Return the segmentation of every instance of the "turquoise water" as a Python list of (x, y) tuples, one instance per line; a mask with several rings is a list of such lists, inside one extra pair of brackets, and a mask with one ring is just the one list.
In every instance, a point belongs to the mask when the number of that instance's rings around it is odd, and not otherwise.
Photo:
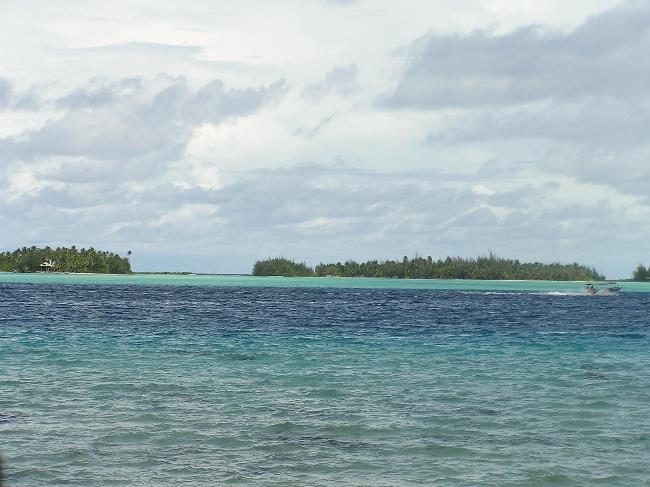
[(629, 288), (619, 297), (588, 297), (569, 294), (579, 283), (294, 279), (209, 276), (99, 276), (2, 274), (0, 281), (0, 443), (9, 485), (251, 485), (292, 486), (367, 485), (646, 485), (650, 476), (650, 294)]
[[(180, 275), (146, 274), (119, 275), (103, 274), (73, 274), (43, 273), (30, 274), (12, 273), (0, 273), (0, 283), (63, 284), (103, 284), (156, 286), (169, 285), (174, 286), (257, 287), (308, 287), (378, 289), (421, 289), (446, 290), (519, 291), (574, 292), (584, 289), (584, 281), (530, 281), (476, 280), (400, 279), (354, 278), (261, 277), (241, 275)], [(650, 292), (650, 283), (624, 282), (622, 292)]]

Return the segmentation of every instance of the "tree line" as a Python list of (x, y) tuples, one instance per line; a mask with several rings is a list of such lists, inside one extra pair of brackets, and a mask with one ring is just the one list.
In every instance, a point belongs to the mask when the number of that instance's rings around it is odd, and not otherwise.
[(633, 273), (633, 280), (636, 281), (650, 281), (650, 265), (647, 269), (643, 265), (639, 264)]
[(298, 263), (282, 257), (256, 261), (253, 269), (253, 276), (312, 276), (394, 278), (443, 279), (462, 279), (499, 280), (510, 279), (533, 280), (604, 280), (604, 276), (595, 269), (578, 264), (542, 263), (523, 263), (515, 259), (500, 258), (491, 253), (491, 255), (473, 258), (450, 257), (434, 260), (431, 256), (410, 258), (406, 256), (401, 260), (371, 260), (364, 262), (348, 261), (333, 263), (322, 263), (312, 268), (304, 263)]
[(271, 258), (264, 260), (260, 260), (255, 263), (252, 272), (253, 275), (258, 276), (274, 276), (297, 277), (311, 277), (315, 276), (314, 269), (308, 266), (304, 263), (298, 263), (285, 258), (279, 257), (277, 258)]
[(83, 248), (78, 249), (74, 246), (69, 248), (63, 247), (52, 248), (48, 246), (43, 248), (34, 247), (28, 248), (24, 247), (11, 252), (0, 252), (0, 271), (9, 272), (13, 271), (20, 272), (35, 272), (41, 270), (41, 263), (48, 262), (52, 264), (50, 270), (60, 272), (99, 273), (107, 273), (122, 274), (131, 273), (131, 267), (128, 257), (124, 257), (112, 252), (96, 250), (92, 247), (88, 249)]

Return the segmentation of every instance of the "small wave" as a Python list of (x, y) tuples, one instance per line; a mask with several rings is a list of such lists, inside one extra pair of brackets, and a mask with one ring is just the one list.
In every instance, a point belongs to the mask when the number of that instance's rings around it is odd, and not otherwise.
[(578, 291), (548, 291), (550, 292), (540, 293), (539, 294), (551, 296), (589, 296), (586, 293)]
[(509, 291), (482, 291), (484, 292), (479, 292), (480, 294), (491, 295), (515, 295), (530, 294), (534, 294), (524, 291), (515, 292)]
[(279, 433), (283, 433), (302, 429), (302, 425), (288, 421), (284, 421), (286, 422), (275, 423), (267, 427), (267, 429), (273, 432)]
[(462, 457), (474, 454), (473, 450), (464, 447), (454, 446), (450, 446), (439, 444), (429, 444), (423, 446), (411, 448), (408, 451), (413, 454), (421, 454), (436, 457)]
[(644, 339), (648, 336), (647, 335), (642, 333), (621, 333), (617, 334), (613, 334), (612, 336), (616, 338), (638, 339)]
[(539, 293), (524, 290), (520, 291), (503, 291), (497, 290), (493, 291), (477, 290), (463, 290), (459, 291), (452, 289), (447, 289), (445, 290), (439, 290), (442, 291), (455, 292), (459, 294), (476, 295), (516, 295), (518, 296), (530, 294), (541, 294)]

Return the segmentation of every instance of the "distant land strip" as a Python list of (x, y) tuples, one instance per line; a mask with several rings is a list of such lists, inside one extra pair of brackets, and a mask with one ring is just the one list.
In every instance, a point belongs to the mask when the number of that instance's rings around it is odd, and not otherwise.
[(467, 279), (490, 280), (511, 280), (599, 281), (606, 279), (596, 269), (574, 263), (570, 264), (550, 263), (523, 263), (518, 260), (498, 257), (490, 252), (489, 256), (474, 258), (448, 257), (436, 260), (431, 257), (416, 256), (412, 258), (405, 257), (401, 260), (371, 260), (364, 262), (348, 261), (333, 263), (321, 263), (314, 267), (282, 257), (259, 260), (254, 264), (252, 274), (256, 276), (319, 277), (354, 277), (410, 279)]
[(127, 252), (127, 257), (123, 257), (113, 252), (97, 250), (92, 247), (88, 249), (83, 248), (79, 249), (74, 246), (69, 248), (63, 247), (52, 248), (48, 246), (40, 248), (34, 246), (29, 248), (24, 247), (11, 252), (0, 252), (0, 271), (5, 272), (61, 272), (84, 273), (127, 274), (132, 273), (129, 258), (131, 251)]

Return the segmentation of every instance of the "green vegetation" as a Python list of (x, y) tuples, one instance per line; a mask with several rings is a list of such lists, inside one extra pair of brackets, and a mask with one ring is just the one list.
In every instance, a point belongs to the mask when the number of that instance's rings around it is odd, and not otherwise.
[(631, 280), (638, 281), (650, 281), (650, 267), (646, 268), (643, 265), (639, 264), (635, 270), (633, 274), (633, 279)]
[(286, 276), (325, 276), (348, 277), (405, 278), (432, 279), (486, 279), (569, 280), (601, 280), (605, 278), (595, 270), (575, 263), (567, 264), (522, 263), (517, 260), (500, 258), (490, 253), (490, 255), (473, 259), (467, 259), (458, 257), (434, 260), (430, 256), (426, 258), (416, 256), (411, 259), (405, 256), (401, 261), (388, 260), (384, 261), (373, 260), (360, 263), (351, 260), (341, 263), (320, 264), (312, 268), (303, 263), (299, 264), (284, 258), (270, 259), (256, 262), (252, 275), (263, 276), (275, 275)]
[(92, 248), (86, 249), (77, 249), (74, 245), (70, 248), (60, 247), (54, 249), (48, 246), (44, 248), (35, 247), (18, 249), (12, 252), (0, 252), (0, 271), (35, 272), (41, 270), (41, 264), (45, 262), (52, 263), (50, 271), (67, 272), (94, 273), (110, 273), (121, 274), (132, 273), (129, 260), (115, 253), (104, 251), (99, 251)]
[(305, 263), (297, 263), (285, 258), (280, 257), (278, 258), (271, 258), (261, 261), (256, 262), (253, 269), (253, 275), (258, 276), (282, 276), (289, 277), (296, 276), (303, 277), (314, 276), (314, 270), (306, 265)]

